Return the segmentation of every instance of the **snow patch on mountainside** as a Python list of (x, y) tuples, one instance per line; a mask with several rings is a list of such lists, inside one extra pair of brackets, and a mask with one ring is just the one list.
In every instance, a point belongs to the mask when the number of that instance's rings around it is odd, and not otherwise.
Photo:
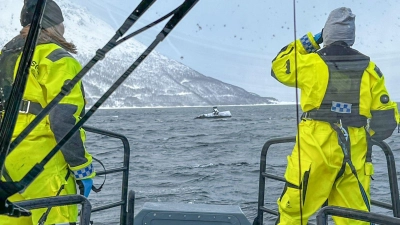
[[(263, 97), (248, 92), (243, 89), (200, 74), (187, 66), (153, 51), (112, 95), (102, 106), (107, 107), (146, 107), (171, 106), (231, 105), (258, 104), (276, 104), (276, 99)], [(79, 48), (76, 57), (84, 66), (95, 56), (96, 51), (104, 46), (116, 32), (113, 28), (99, 18), (93, 17), (85, 7), (74, 4), (66, 0), (56, 0), (63, 12), (65, 21), (66, 39), (73, 42)], [(132, 38), (109, 52), (104, 59), (98, 62), (83, 79), (89, 105), (94, 104), (110, 87), (131, 65), (147, 47)], [(22, 2), (11, 0), (0, 0), (0, 17), (1, 21), (0, 28), (3, 32), (0, 35), (0, 45), (2, 46), (10, 39), (18, 34), (21, 28), (19, 21), (20, 10), (22, 6)]]

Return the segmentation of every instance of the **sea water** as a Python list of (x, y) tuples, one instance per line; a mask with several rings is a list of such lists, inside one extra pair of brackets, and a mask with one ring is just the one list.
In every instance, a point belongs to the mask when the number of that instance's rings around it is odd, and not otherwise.
[[(88, 122), (89, 126), (123, 134), (129, 140), (131, 152), (130, 163), (129, 189), (136, 192), (135, 213), (136, 215), (145, 202), (173, 202), (193, 204), (206, 204), (239, 205), (251, 223), (257, 214), (260, 156), (262, 147), (266, 141), (273, 138), (295, 136), (297, 127), (299, 110), (296, 105), (270, 105), (266, 106), (219, 106), (219, 111), (229, 110), (232, 114), (232, 118), (216, 119), (193, 119), (198, 115), (211, 112), (211, 107), (112, 109), (99, 109)], [(121, 167), (123, 159), (123, 148), (121, 141), (87, 132), (87, 150), (102, 161), (107, 169)], [(391, 203), (385, 156), (381, 150), (374, 148), (373, 157), (375, 168), (372, 184), (372, 199)], [(120, 201), (122, 174), (109, 174), (102, 192), (91, 194), (89, 198), (93, 207)], [(294, 143), (289, 143), (271, 147), (267, 156), (267, 171), (282, 177), (286, 167), (286, 156), (290, 154)], [(266, 207), (277, 210), (276, 201), (282, 191), (283, 182), (268, 180), (265, 201)], [(100, 213), (93, 213), (92, 218), (96, 224), (119, 224), (119, 207)], [(397, 163), (400, 164), (400, 134), (396, 133), (386, 141), (392, 149)], [(372, 206), (372, 211), (388, 215), (393, 215), (390, 210)], [(265, 224), (273, 224), (276, 216), (264, 214)], [(97, 186), (102, 183), (104, 176), (99, 176), (94, 179)], [(95, 163), (96, 171), (102, 171), (100, 164)]]

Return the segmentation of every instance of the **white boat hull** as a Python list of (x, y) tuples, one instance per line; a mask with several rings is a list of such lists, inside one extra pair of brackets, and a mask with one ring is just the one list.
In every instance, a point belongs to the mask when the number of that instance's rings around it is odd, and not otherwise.
[(196, 119), (207, 119), (211, 118), (209, 119), (216, 118), (223, 118), (230, 117), (232, 116), (230, 112), (231, 111), (221, 111), (223, 112), (218, 112), (218, 114), (211, 113), (203, 114), (195, 118)]

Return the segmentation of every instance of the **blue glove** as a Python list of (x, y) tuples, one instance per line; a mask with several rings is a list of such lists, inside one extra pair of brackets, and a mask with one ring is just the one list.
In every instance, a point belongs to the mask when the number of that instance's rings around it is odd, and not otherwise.
[(90, 178), (87, 179), (79, 180), (76, 181), (78, 185), (80, 192), (80, 194), (85, 196), (87, 198), (89, 195), (93, 185), (93, 180)]
[(314, 40), (315, 40), (317, 44), (319, 44), (323, 43), (323, 39), (322, 35), (323, 33), (323, 29), (321, 32), (316, 34), (315, 36), (314, 34)]

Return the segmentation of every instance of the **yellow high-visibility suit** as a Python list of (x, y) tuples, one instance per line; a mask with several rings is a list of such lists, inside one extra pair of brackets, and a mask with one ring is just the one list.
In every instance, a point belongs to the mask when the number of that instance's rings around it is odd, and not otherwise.
[[(368, 211), (370, 200), (370, 181), (373, 174), (373, 166), (367, 151), (367, 139), (368, 135), (378, 140), (383, 140), (392, 134), (396, 126), (400, 121), (396, 103), (390, 100), (389, 96), (384, 83), (384, 77), (377, 66), (365, 56), (341, 42), (335, 43), (317, 51), (320, 47), (315, 41), (311, 33), (308, 34), (284, 47), (273, 60), (271, 75), (280, 82), (291, 87), (298, 87), (301, 91), (301, 108), (305, 113), (299, 125), (299, 130), (294, 148), (288, 159), (288, 164), (285, 174), (286, 184), (283, 192), (278, 200), (279, 214), (277, 224), (307, 224), (308, 219), (327, 201), (328, 205), (339, 206)], [(358, 181), (356, 177), (351, 171), (348, 163), (344, 163), (344, 153), (338, 141), (338, 133), (333, 129), (333, 125), (341, 122), (346, 127), (349, 137), (349, 150), (352, 163), (356, 169), (358, 178), (364, 188), (359, 188)], [(336, 224), (370, 224), (365, 222), (342, 218), (334, 217)], [(343, 110), (352, 109), (346, 114)], [(365, 192), (364, 199), (362, 192)]]
[[(43, 159), (79, 119), (84, 110), (85, 103), (84, 90), (80, 81), (61, 101), (11, 153), (6, 157), (5, 166), (9, 177), (14, 181), (20, 181), (32, 167)], [(10, 197), (9, 201), (13, 202), (57, 195), (60, 190), (60, 195), (77, 194), (75, 180), (95, 177), (95, 174), (92, 164), (92, 157), (86, 150), (84, 145), (85, 139), (85, 131), (81, 128), (45, 166), (44, 171), (24, 190)], [(65, 50), (55, 43), (38, 44), (35, 49), (23, 98), (26, 104), (29, 100), (31, 108), (38, 107), (43, 108), (60, 92), (63, 85), (74, 78), (81, 69), (81, 65)], [(70, 206), (52, 207), (45, 224), (69, 224), (77, 221), (78, 209), (76, 205), (68, 205)], [(32, 210), (32, 217), (13, 218), (5, 216), (0, 216), (0, 225), (17, 224), (36, 224), (47, 208)], [(35, 117), (37, 112), (19, 113), (13, 136), (14, 140)], [(18, 36), (8, 43), (8, 48), (4, 48), (2, 54), (5, 55), (5, 50), (23, 45), (24, 40)], [(19, 55), (14, 68), (14, 77), (17, 70), (20, 59)], [(6, 180), (6, 176), (2, 176), (2, 181)]]

